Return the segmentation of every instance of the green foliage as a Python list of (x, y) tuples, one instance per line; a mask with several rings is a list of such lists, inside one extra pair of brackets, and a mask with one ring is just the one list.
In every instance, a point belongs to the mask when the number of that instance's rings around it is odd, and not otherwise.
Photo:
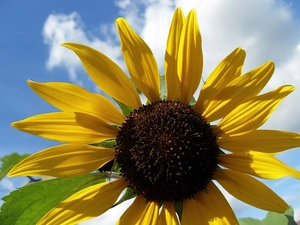
[(281, 214), (273, 212), (268, 212), (268, 213), (264, 219), (260, 220), (255, 219), (251, 218), (245, 218), (239, 219), (239, 221), (240, 225), (297, 225), (297, 224), (294, 219), (294, 212), (292, 208), (291, 207), (283, 214)]
[(96, 174), (91, 174), (69, 178), (59, 178), (31, 184), (18, 189), (12, 192), (7, 196), (3, 197), (4, 203), (1, 208), (0, 215), (0, 224), (6, 225), (30, 225), (35, 224), (49, 211), (65, 199), (75, 193), (87, 187), (104, 181), (108, 177), (108, 173), (98, 173)]
[(0, 162), (1, 160), (2, 164), (0, 168), (0, 180), (2, 180), (5, 175), (18, 163), (28, 156), (29, 156), (28, 154), (20, 155), (17, 153), (13, 153), (10, 155), (5, 156), (1, 158), (0, 157)]

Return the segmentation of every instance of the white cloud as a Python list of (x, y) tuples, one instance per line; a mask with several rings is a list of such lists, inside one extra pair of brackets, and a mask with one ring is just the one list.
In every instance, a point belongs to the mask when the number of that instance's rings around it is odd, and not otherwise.
[(119, 47), (115, 45), (109, 37), (109, 33), (107, 30), (109, 25), (102, 26), (100, 30), (104, 36), (103, 40), (92, 35), (87, 31), (85, 31), (84, 25), (79, 14), (75, 12), (68, 15), (62, 14), (51, 14), (47, 19), (44, 25), (43, 31), (44, 41), (49, 47), (49, 56), (46, 65), (48, 69), (52, 69), (56, 67), (62, 67), (67, 69), (70, 78), (72, 82), (77, 83), (81, 85), (83, 84), (82, 78), (78, 77), (78, 70), (82, 69), (81, 63), (75, 54), (71, 51), (67, 49), (62, 47), (61, 44), (65, 42), (74, 42), (84, 44), (99, 50), (105, 54), (117, 63), (122, 65), (122, 62), (118, 62), (121, 55)]

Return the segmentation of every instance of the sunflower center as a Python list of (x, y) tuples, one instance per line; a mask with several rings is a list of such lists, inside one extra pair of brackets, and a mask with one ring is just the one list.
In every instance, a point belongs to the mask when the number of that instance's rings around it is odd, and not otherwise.
[(219, 152), (219, 148), (216, 142), (216, 136), (211, 127), (200, 115), (195, 112), (191, 106), (179, 102), (171, 101), (158, 101), (149, 105), (145, 105), (131, 113), (123, 124), (117, 136), (116, 157), (118, 162), (122, 169), (121, 171), (123, 175), (129, 182), (129, 186), (135, 190), (137, 194), (143, 194), (148, 200), (169, 201), (181, 201), (187, 198), (193, 197), (197, 192), (205, 189), (209, 181), (211, 180), (218, 163), (217, 156)]

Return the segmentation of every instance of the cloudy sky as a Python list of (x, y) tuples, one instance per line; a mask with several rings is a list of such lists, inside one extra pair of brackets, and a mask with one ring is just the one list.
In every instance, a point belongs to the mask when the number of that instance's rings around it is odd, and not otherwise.
[[(200, 0), (126, 0), (106, 1), (90, 0), (87, 5), (80, 1), (67, 0), (63, 1), (41, 0), (18, 1), (0, 0), (0, 27), (1, 31), (0, 40), (0, 104), (1, 108), (0, 127), (0, 157), (14, 152), (25, 153), (32, 153), (57, 144), (31, 135), (14, 130), (10, 127), (10, 123), (36, 114), (48, 112), (55, 109), (34, 94), (26, 84), (27, 79), (38, 81), (62, 81), (75, 83), (95, 92), (100, 92), (84, 71), (77, 57), (70, 51), (59, 45), (64, 42), (77, 42), (91, 46), (106, 54), (123, 68), (127, 72), (122, 58), (114, 21), (119, 17), (125, 17), (131, 25), (150, 46), (157, 60), (161, 73), (163, 69), (163, 60), (168, 29), (175, 7), (181, 7), (186, 14), (192, 8), (196, 8), (203, 41), (204, 61), (204, 80), (221, 59), (237, 47), (241, 47), (246, 50), (247, 56), (243, 71), (245, 72), (258, 66), (268, 60), (274, 61), (276, 65), (276, 70), (271, 80), (263, 92), (268, 91), (280, 85), (291, 84), (295, 86), (296, 90), (286, 98), (264, 126), (269, 129), (279, 129), (300, 132), (300, 109), (299, 105), (300, 87), (300, 0), (229, 0), (225, 1), (213, 0), (208, 1)], [(265, 182), (291, 205), (295, 209), (297, 219), (300, 219), (300, 181), (289, 178), (285, 178), (277, 181)], [(238, 217), (250, 217), (263, 218), (266, 213), (242, 203), (226, 194)], [(300, 149), (296, 149), (277, 155), (284, 162), (300, 170)], [(0, 184), (0, 196), (6, 195), (10, 191), (24, 183), (26, 179), (21, 178), (5, 179)], [(116, 213), (120, 213), (127, 206), (120, 206), (116, 210), (84, 224), (95, 224), (101, 220), (105, 224), (113, 224), (116, 219)]]

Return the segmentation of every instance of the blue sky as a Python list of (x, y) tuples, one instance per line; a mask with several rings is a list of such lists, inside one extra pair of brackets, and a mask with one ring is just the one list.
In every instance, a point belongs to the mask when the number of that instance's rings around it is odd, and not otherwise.
[[(150, 0), (136, 1), (132, 0), (104, 1), (90, 0), (87, 5), (80, 1), (73, 1), (69, 0), (61, 1), (44, 0), (12, 1), (4, 0), (0, 2), (0, 66), (1, 70), (0, 93), (1, 116), (0, 121), (0, 157), (14, 152), (25, 153), (33, 153), (50, 146), (58, 144), (15, 130), (9, 126), (11, 122), (25, 118), (29, 116), (56, 110), (32, 92), (26, 83), (27, 79), (38, 81), (62, 81), (76, 83), (92, 91), (100, 92), (88, 77), (82, 68), (78, 59), (70, 51), (59, 46), (62, 42), (71, 41), (89, 45), (105, 53), (126, 70), (123, 63), (113, 20), (121, 16), (126, 18), (134, 29), (144, 38), (154, 52), (161, 72), (162, 68), (166, 37), (172, 15), (175, 8), (181, 6), (186, 14), (190, 9), (196, 8), (203, 40), (203, 45), (205, 61), (204, 74), (204, 79), (219, 61), (239, 45), (247, 51), (247, 55), (244, 72), (254, 68), (268, 60), (274, 61), (276, 65), (276, 72), (264, 91), (268, 91), (284, 84), (293, 84), (297, 90), (282, 103), (263, 128), (278, 129), (300, 132), (300, 110), (298, 106), (300, 91), (300, 0), (277, 1), (273, 0), (241, 0), (216, 1), (176, 0)], [(300, 182), (289, 177), (278, 181), (265, 182), (298, 211), (296, 217), (300, 219)], [(251, 216), (260, 218), (264, 216), (265, 212), (248, 206), (228, 196), (229, 200), (239, 217)], [(0, 185), (0, 196), (5, 195), (14, 188), (23, 184), (27, 180), (22, 178), (3, 179)], [(300, 170), (300, 150), (296, 149), (279, 155), (284, 162)], [(100, 218), (108, 223), (110, 215)]]

